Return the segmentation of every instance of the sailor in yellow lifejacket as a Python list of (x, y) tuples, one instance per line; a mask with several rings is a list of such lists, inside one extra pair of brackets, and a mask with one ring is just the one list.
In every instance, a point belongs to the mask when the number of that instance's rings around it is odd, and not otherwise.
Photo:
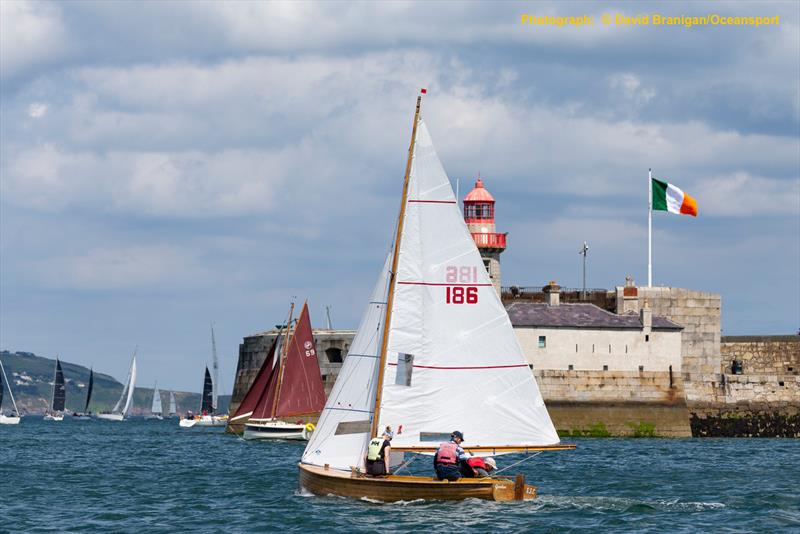
[(377, 476), (390, 474), (389, 457), (390, 457), (392, 433), (387, 426), (387, 430), (382, 436), (374, 438), (369, 442), (368, 450), (366, 460), (366, 470), (369, 475)]

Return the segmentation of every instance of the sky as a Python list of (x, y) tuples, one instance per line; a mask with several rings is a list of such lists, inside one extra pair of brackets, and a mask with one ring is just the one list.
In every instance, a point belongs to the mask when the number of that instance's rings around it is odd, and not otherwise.
[[(496, 200), (497, 230), (508, 233), (508, 248), (501, 258), (504, 285), (540, 287), (552, 279), (566, 287), (581, 286), (581, 244), (589, 242), (587, 286), (613, 289), (631, 275), (641, 286), (647, 282), (647, 173), (676, 184), (698, 200), (699, 217), (653, 214), (653, 283), (721, 294), (723, 335), (796, 334), (800, 323), (800, 9), (798, 2), (536, 3), (428, 2), (40, 2), (0, 1), (0, 348), (62, 358), (124, 378), (132, 351), (138, 347), (139, 385), (199, 391), (211, 352), (210, 325), (214, 322), (224, 391), (231, 390), (241, 338), (282, 322), (292, 299), (308, 299), (313, 324), (324, 327), (327, 305), (335, 328), (355, 328), (387, 250), (397, 215), (416, 95), (428, 88), (422, 110), (445, 170), (464, 196), (479, 173)], [(601, 15), (779, 16), (779, 24), (767, 26), (705, 26), (601, 25)], [(593, 16), (593, 26), (565, 27), (522, 25), (520, 15)]]

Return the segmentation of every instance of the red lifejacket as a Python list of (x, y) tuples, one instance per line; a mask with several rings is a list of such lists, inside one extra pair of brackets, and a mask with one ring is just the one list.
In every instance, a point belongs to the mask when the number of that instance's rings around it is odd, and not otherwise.
[(436, 459), (437, 463), (445, 465), (453, 465), (458, 463), (457, 445), (453, 442), (445, 442), (440, 444), (439, 448), (436, 454)]
[(483, 458), (479, 457), (472, 457), (467, 459), (467, 462), (470, 467), (475, 468), (480, 468), (484, 470), (486, 470), (486, 465)]

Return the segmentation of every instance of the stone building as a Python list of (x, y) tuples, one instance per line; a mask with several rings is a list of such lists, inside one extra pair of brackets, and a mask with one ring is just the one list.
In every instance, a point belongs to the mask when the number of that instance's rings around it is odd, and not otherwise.
[(653, 316), (648, 307), (622, 314), (609, 312), (591, 303), (560, 303), (559, 285), (552, 282), (543, 288), (545, 303), (519, 301), (511, 302), (506, 308), (528, 362), (536, 369), (595, 371), (659, 371), (681, 373), (681, 326), (663, 317)]

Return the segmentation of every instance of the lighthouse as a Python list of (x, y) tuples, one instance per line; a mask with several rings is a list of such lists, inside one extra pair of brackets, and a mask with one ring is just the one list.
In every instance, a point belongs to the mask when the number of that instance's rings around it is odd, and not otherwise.
[(501, 285), (500, 254), (505, 250), (507, 233), (496, 233), (494, 215), (495, 201), (491, 194), (485, 189), (483, 182), (479, 177), (476, 181), (474, 188), (465, 197), (463, 203), (463, 212), (465, 221), (482, 257), (484, 265), (496, 290), (500, 295)]

